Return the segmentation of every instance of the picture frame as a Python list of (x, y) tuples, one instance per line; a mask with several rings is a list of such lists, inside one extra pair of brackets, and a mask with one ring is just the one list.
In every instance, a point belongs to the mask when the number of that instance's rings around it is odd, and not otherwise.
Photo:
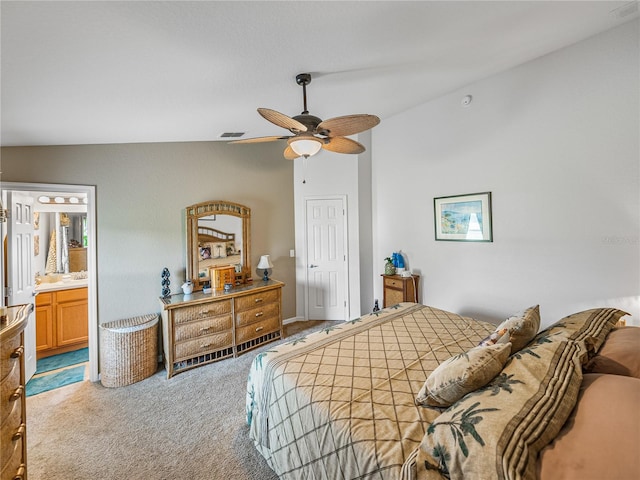
[(435, 241), (482, 242), (493, 242), (491, 192), (476, 193), (441, 197), (434, 198)]

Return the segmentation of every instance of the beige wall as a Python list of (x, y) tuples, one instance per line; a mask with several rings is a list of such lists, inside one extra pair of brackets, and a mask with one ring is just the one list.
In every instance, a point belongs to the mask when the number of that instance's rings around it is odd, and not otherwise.
[(270, 254), (274, 264), (274, 277), (287, 283), (283, 291), (283, 319), (295, 317), (295, 264), (288, 251), (294, 247), (293, 164), (282, 157), (282, 146), (278, 143), (255, 145), (230, 145), (219, 142), (103, 145), (40, 147), (6, 147), (1, 149), (2, 181), (65, 184), (95, 185), (97, 212), (98, 314), (100, 323), (142, 314), (159, 311), (160, 273), (165, 266), (171, 271), (171, 291), (178, 292), (185, 279), (186, 254), (184, 206), (209, 200), (222, 199), (246, 205), (252, 209), (252, 258), (253, 272), (261, 254)]

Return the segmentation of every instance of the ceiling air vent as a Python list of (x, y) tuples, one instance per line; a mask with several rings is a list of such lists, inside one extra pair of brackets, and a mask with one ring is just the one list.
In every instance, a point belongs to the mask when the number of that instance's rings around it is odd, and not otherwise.
[(246, 133), (244, 132), (225, 132), (220, 135), (220, 138), (236, 138), (241, 137)]

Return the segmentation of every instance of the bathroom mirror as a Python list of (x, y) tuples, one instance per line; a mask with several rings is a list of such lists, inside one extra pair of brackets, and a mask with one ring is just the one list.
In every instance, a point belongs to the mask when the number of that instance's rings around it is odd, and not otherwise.
[(243, 205), (225, 201), (210, 201), (186, 207), (187, 257), (187, 279), (191, 279), (195, 290), (200, 290), (206, 282), (210, 282), (209, 267), (233, 265), (235, 269), (236, 283), (244, 283), (251, 277), (250, 256), (250, 209)]

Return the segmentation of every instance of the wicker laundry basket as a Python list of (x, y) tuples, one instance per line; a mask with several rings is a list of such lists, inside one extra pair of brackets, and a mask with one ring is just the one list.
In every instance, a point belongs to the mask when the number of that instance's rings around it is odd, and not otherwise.
[(128, 385), (142, 380), (152, 375), (157, 371), (158, 363), (158, 314), (150, 314), (141, 316), (100, 324), (100, 355), (101, 383), (106, 387), (116, 387)]

